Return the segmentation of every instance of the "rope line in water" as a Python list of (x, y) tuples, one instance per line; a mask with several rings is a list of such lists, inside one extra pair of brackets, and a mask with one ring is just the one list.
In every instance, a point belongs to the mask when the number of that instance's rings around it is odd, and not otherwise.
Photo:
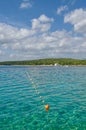
[[(40, 100), (43, 105), (46, 112), (48, 112), (50, 105), (49, 107), (49, 105), (45, 103), (44, 97), (42, 96), (41, 95), (40, 91), (39, 91), (37, 86), (35, 82), (33, 80), (28, 72), (26, 72), (27, 78), (28, 79), (31, 81), (32, 86), (35, 90), (36, 94), (39, 96)], [(47, 115), (46, 119), (48, 123), (52, 124), (53, 121), (52, 120), (50, 117), (50, 115), (51, 114), (47, 113)]]
[(45, 106), (45, 101), (43, 96), (39, 95), (41, 94), (39, 90), (38, 92), (38, 87), (37, 86), (33, 81), (33, 80), (28, 72), (26, 74), (29, 80), (31, 81), (32, 85), (32, 86), (35, 90), (35, 91), (39, 97), (42, 103), (45, 107), (45, 110), (48, 111), (49, 109), (49, 105), (47, 103)]

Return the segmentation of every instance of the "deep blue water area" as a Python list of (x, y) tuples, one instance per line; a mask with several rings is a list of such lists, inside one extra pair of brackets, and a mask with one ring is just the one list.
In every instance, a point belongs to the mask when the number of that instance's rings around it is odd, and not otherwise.
[[(0, 66), (0, 130), (86, 130), (86, 67), (74, 66), (67, 66), (69, 67), (63, 66)], [(46, 104), (49, 104), (50, 108), (46, 113), (45, 106)]]

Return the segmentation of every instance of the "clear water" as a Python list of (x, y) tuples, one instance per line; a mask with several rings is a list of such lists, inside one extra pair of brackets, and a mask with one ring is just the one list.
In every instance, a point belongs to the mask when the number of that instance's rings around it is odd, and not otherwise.
[[(0, 66), (0, 130), (86, 130), (86, 67), (69, 67), (49, 66), (21, 66), (23, 67), (17, 66)], [(48, 112), (46, 112), (44, 108), (45, 104), (49, 104), (50, 108)]]

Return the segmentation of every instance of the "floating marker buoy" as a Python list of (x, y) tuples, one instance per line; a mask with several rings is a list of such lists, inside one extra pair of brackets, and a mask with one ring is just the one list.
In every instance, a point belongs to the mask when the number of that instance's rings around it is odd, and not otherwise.
[(45, 110), (48, 111), (49, 109), (49, 105), (47, 105), (49, 104), (45, 105)]

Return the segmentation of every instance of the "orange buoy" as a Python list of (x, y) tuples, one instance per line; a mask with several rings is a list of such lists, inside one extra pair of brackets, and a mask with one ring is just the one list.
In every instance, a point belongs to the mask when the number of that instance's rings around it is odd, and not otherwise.
[(47, 103), (45, 106), (45, 110), (48, 111), (49, 109), (49, 105)]

